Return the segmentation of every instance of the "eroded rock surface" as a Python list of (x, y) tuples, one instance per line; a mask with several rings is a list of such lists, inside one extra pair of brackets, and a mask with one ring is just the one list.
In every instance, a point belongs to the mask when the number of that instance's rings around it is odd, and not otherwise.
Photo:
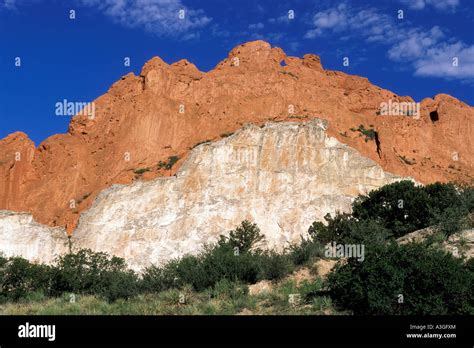
[[(377, 116), (381, 103), (414, 101), (409, 96), (400, 96), (372, 84), (365, 78), (336, 71), (325, 70), (318, 56), (307, 54), (303, 58), (287, 56), (282, 50), (260, 40), (237, 46), (212, 70), (206, 73), (200, 71), (191, 63), (184, 59), (171, 65), (156, 57), (147, 62), (138, 77), (131, 72), (112, 85), (108, 92), (95, 100), (95, 118), (79, 115), (72, 119), (67, 133), (51, 136), (37, 147), (22, 133), (15, 133), (0, 141), (0, 209), (31, 212), (37, 221), (52, 226), (65, 226), (70, 234), (74, 230), (81, 212), (89, 208), (98, 193), (114, 184), (130, 183), (137, 180), (136, 170), (145, 169), (138, 179), (151, 179), (174, 174), (195, 144), (207, 140), (217, 140), (227, 133), (236, 131), (246, 123), (263, 124), (269, 121), (307, 121), (314, 118), (323, 118), (330, 121), (328, 134), (358, 150), (361, 154), (377, 162), (387, 171), (403, 176), (410, 176), (423, 183), (456, 180), (470, 183), (474, 175), (474, 108), (444, 93), (421, 101), (420, 119), (406, 116)], [(157, 164), (174, 155), (182, 158), (171, 171), (158, 169)], [(355, 130), (361, 125), (376, 132), (376, 137), (370, 139)]]
[(9, 211), (0, 211), (0, 254), (7, 257), (20, 256), (32, 261), (49, 264), (53, 262), (57, 256), (66, 253), (69, 249), (67, 234), (64, 228), (58, 227), (53, 228), (48, 226), (42, 225), (34, 221), (32, 215), (27, 213), (17, 213)]
[(79, 225), (72, 238), (74, 248), (89, 248), (110, 253), (125, 258), (133, 268), (139, 269), (152, 263), (158, 264), (186, 254), (199, 252), (205, 244), (215, 241), (219, 235), (235, 228), (245, 218), (258, 224), (266, 238), (267, 247), (280, 248), (299, 241), (313, 221), (322, 219), (328, 213), (333, 214), (337, 211), (349, 211), (352, 200), (359, 195), (401, 178), (386, 172), (372, 160), (362, 156), (355, 150), (326, 135), (327, 122), (317, 119), (307, 123), (269, 123), (263, 128), (251, 124), (232, 135), (217, 142), (201, 145), (194, 149), (184, 165), (173, 177), (137, 182), (130, 185), (114, 185), (100, 194), (90, 209), (82, 214)]

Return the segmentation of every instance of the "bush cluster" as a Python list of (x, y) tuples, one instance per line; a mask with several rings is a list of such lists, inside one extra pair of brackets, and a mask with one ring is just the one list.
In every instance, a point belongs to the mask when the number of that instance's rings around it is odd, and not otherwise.
[(216, 244), (206, 246), (203, 252), (195, 256), (187, 256), (169, 263), (162, 267), (152, 266), (145, 270), (142, 285), (144, 290), (152, 292), (180, 286), (189, 285), (198, 291), (213, 287), (220, 281), (224, 279), (234, 282), (253, 283), (263, 279), (274, 280), (280, 279), (293, 271), (294, 267), (322, 254), (322, 249), (318, 243), (308, 240), (300, 246), (294, 246), (282, 252), (261, 250), (257, 245), (263, 238), (257, 225), (244, 220), (241, 225), (234, 230), (230, 232), (228, 236), (221, 236)]
[(83, 249), (75, 253), (68, 254), (59, 258), (53, 270), (52, 285), (51, 289), (52, 295), (57, 295), (67, 292), (81, 294), (95, 294), (106, 298), (113, 301), (119, 298), (128, 298), (137, 294), (137, 283), (138, 277), (133, 271), (128, 270), (124, 259), (113, 256), (112, 258), (108, 254), (101, 252), (93, 252), (87, 249)]
[(169, 156), (167, 160), (168, 161), (159, 161), (158, 166), (157, 164), (158, 169), (162, 169), (171, 170), (175, 163), (176, 164), (178, 162), (179, 158), (178, 156)]
[(335, 242), (339, 244), (364, 244), (368, 245), (375, 244), (384, 244), (392, 235), (391, 230), (386, 228), (371, 218), (360, 220), (354, 218), (351, 214), (343, 213), (337, 213), (334, 218), (329, 215), (325, 215), (326, 225), (317, 221), (312, 224), (308, 231), (311, 236), (325, 246), (328, 243)]
[(446, 184), (436, 183), (424, 186), (417, 186), (411, 181), (400, 181), (380, 188), (371, 192), (366, 196), (361, 196), (354, 202), (352, 216), (358, 220), (373, 219), (382, 226), (390, 230), (396, 239), (408, 233), (431, 226), (436, 226), (447, 235), (451, 234), (462, 228), (468, 214), (474, 212), (474, 187), (458, 187), (451, 183)]
[(413, 243), (405, 245), (391, 244), (370, 248), (366, 254), (364, 262), (359, 262), (355, 259), (350, 259), (344, 264), (340, 263), (328, 278), (328, 284), (333, 302), (338, 308), (349, 310), (358, 315), (423, 315), (474, 314), (474, 271), (472, 267), (472, 261), (466, 264), (450, 254), (422, 243)]
[[(446, 236), (473, 223), (474, 189), (439, 183), (423, 187), (415, 186), (411, 181), (401, 181), (381, 188), (354, 200), (352, 213), (326, 216), (326, 224), (315, 222), (308, 228), (309, 236), (298, 244), (281, 251), (271, 251), (260, 248), (263, 237), (257, 225), (246, 221), (213, 244), (207, 245), (198, 255), (188, 255), (159, 266), (148, 267), (140, 276), (127, 268), (124, 260), (104, 253), (82, 250), (59, 257), (53, 266), (34, 264), (17, 257), (8, 258), (0, 257), (0, 302), (26, 300), (43, 296), (61, 296), (66, 293), (97, 295), (111, 301), (121, 298), (129, 298), (141, 293), (161, 292), (170, 289), (191, 289), (212, 293), (216, 297), (226, 294), (237, 299), (245, 295), (245, 285), (265, 279), (272, 280), (282, 279), (297, 267), (324, 255), (324, 245), (330, 242), (341, 244), (366, 244), (364, 262), (355, 257), (341, 262), (329, 276), (324, 288), (338, 308), (358, 314), (474, 314), (474, 260), (464, 262), (425, 243), (398, 246), (393, 240), (412, 231), (434, 225)], [(309, 303), (320, 294), (322, 286), (319, 281), (305, 284), (304, 301)]]
[(310, 227), (308, 232), (318, 241), (323, 244), (331, 242), (353, 244), (361, 243), (366, 245), (377, 244), (382, 244), (391, 239), (400, 237), (408, 233), (431, 226), (437, 229), (447, 237), (463, 228), (473, 227), (469, 217), (474, 211), (474, 187), (457, 187), (453, 184), (445, 184), (437, 183), (425, 186), (417, 186), (411, 181), (401, 181), (392, 184), (386, 185), (364, 196), (360, 196), (352, 203), (352, 214), (338, 213), (333, 217), (329, 215), (325, 216), (326, 224), (314, 222)]
[(412, 181), (401, 181), (380, 188), (356, 199), (353, 204), (351, 214), (337, 213), (333, 218), (329, 215), (325, 216), (326, 224), (315, 222), (310, 226), (308, 233), (322, 245), (332, 242), (339, 244), (365, 244), (365, 259), (362, 263), (355, 257), (340, 263), (330, 275), (327, 284), (333, 302), (340, 309), (349, 310), (356, 314), (462, 314), (474, 312), (473, 293), (474, 281), (472, 261), (465, 264), (451, 255), (431, 247), (430, 242), (398, 246), (393, 240), (408, 233), (431, 226), (439, 231), (436, 235), (445, 238), (461, 229), (472, 227), (474, 203), (474, 189), (470, 187), (459, 187), (452, 184), (437, 183), (425, 186), (416, 186)]
[(0, 302), (17, 301), (28, 297), (31, 293), (40, 292), (46, 296), (58, 296), (65, 293), (82, 294), (94, 294), (113, 301), (119, 298), (128, 298), (137, 294), (138, 290), (138, 277), (134, 272), (127, 269), (124, 259), (109, 256), (105, 253), (95, 252), (85, 249), (73, 254), (68, 254), (58, 258), (56, 264), (52, 266), (31, 263), (27, 260), (19, 257), (5, 258), (0, 258)]
[(50, 291), (52, 280), (52, 268), (46, 265), (36, 265), (29, 262), (29, 261), (19, 257), (8, 258), (0, 257), (0, 303), (10, 300), (15, 301), (26, 297), (31, 293), (39, 291), (46, 292)]
[(198, 291), (213, 288), (225, 281), (236, 283), (254, 283), (262, 279), (280, 279), (293, 271), (294, 267), (308, 261), (312, 258), (321, 255), (321, 245), (310, 240), (281, 252), (262, 250), (257, 245), (264, 239), (257, 225), (244, 220), (244, 222), (226, 236), (221, 236), (217, 243), (206, 246), (200, 254), (187, 256), (171, 261), (160, 267), (154, 266), (148, 267), (141, 276), (128, 269), (124, 259), (86, 249), (59, 257), (53, 266), (32, 263), (22, 258), (0, 258), (0, 301), (16, 301), (27, 298), (32, 293), (39, 292), (45, 296), (60, 296), (65, 293), (89, 295), (96, 295), (111, 301), (121, 298), (129, 298), (140, 293), (157, 292), (169, 289), (190, 286)]

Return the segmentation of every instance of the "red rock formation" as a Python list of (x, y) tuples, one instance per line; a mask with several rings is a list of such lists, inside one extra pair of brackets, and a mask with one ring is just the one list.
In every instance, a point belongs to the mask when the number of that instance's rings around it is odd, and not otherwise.
[[(293, 120), (302, 121), (317, 117), (329, 120), (329, 134), (357, 149), (364, 155), (378, 162), (385, 170), (404, 176), (410, 176), (423, 183), (454, 180), (472, 183), (474, 168), (474, 109), (454, 98), (443, 94), (421, 101), (421, 119), (405, 116), (381, 116), (376, 114), (382, 102), (413, 101), (410, 97), (401, 97), (371, 84), (368, 79), (335, 71), (324, 70), (318, 56), (308, 54), (301, 58), (287, 56), (280, 48), (272, 48), (267, 42), (255, 41), (234, 48), (224, 60), (208, 73), (201, 72), (191, 63), (185, 60), (169, 65), (156, 56), (146, 63), (138, 77), (131, 72), (112, 85), (108, 92), (95, 100), (95, 117), (77, 116), (72, 119), (67, 133), (51, 136), (36, 148), (24, 133), (15, 133), (0, 141), (0, 209), (32, 212), (36, 220), (45, 224), (67, 226), (69, 233), (74, 229), (81, 211), (89, 207), (97, 193), (115, 183), (128, 183), (140, 177), (144, 179), (173, 174), (192, 146), (201, 141), (218, 139), (248, 123), (262, 124), (267, 121)], [(171, 171), (158, 168), (157, 164), (176, 154), (181, 159)], [(376, 137), (370, 140), (356, 130), (360, 125), (376, 130)], [(144, 167), (143, 175), (133, 172)], [(17, 152), (21, 154), (20, 161), (14, 160)]]

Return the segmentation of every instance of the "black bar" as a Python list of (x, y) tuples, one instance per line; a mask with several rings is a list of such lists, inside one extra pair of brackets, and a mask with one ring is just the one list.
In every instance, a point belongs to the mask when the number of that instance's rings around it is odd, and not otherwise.
[[(230, 344), (281, 345), (292, 347), (297, 345), (326, 346), (343, 346), (350, 347), (356, 345), (399, 346), (415, 346), (474, 347), (474, 321), (472, 316), (395, 316), (391, 317), (321, 316), (0, 316), (0, 348), (29, 345), (34, 346), (62, 346), (125, 345), (138, 346), (148, 342), (163, 345), (216, 345), (225, 346)], [(54, 342), (49, 342), (47, 338), (18, 338), (19, 326), (26, 323), (38, 325), (55, 325), (56, 338)], [(456, 338), (407, 338), (407, 334), (456, 334)], [(436, 325), (450, 325), (445, 328)]]

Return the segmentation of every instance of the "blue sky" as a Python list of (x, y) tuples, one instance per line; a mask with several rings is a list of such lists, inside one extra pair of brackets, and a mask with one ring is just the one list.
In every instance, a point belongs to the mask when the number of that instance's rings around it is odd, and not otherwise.
[[(308, 52), (320, 55), (325, 68), (368, 77), (372, 83), (391, 90), (400, 95), (411, 95), (416, 101), (440, 93), (448, 93), (474, 106), (474, 0), (350, 0), (342, 1), (320, 0), (121, 0), (0, 0), (0, 139), (17, 130), (25, 132), (38, 144), (48, 136), (66, 131), (70, 117), (55, 115), (55, 103), (63, 100), (87, 102), (106, 92), (111, 84), (130, 71), (138, 74), (146, 61), (157, 55), (169, 63), (185, 58), (196, 64), (200, 70), (208, 71), (227, 55), (228, 51), (237, 45), (250, 40), (263, 39), (281, 48), (289, 55), (301, 56)], [(124, 66), (124, 57), (131, 57), (131, 67)], [(343, 57), (349, 57), (350, 66), (343, 66)], [(70, 19), (70, 10), (75, 10), (75, 19)], [(15, 66), (17, 56), (21, 59), (21, 66)], [(294, 14), (294, 18), (288, 19), (290, 9)], [(184, 10), (184, 18), (179, 18), (180, 10)], [(403, 10), (403, 18), (399, 20), (399, 10)], [(454, 56), (459, 64), (453, 66)]]

